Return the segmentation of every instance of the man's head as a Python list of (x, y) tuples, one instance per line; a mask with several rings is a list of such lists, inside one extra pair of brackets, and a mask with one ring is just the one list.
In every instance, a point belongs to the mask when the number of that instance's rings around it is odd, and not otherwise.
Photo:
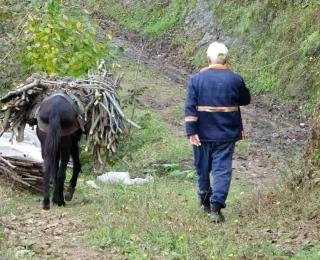
[(228, 53), (228, 49), (224, 44), (216, 42), (212, 42), (208, 48), (207, 53), (207, 57), (209, 65), (212, 64), (220, 64), (224, 65), (227, 61)]

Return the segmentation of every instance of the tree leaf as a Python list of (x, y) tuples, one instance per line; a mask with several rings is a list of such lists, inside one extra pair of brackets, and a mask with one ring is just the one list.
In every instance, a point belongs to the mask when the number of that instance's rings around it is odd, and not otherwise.
[(80, 30), (82, 26), (81, 22), (78, 21), (76, 25), (77, 29)]

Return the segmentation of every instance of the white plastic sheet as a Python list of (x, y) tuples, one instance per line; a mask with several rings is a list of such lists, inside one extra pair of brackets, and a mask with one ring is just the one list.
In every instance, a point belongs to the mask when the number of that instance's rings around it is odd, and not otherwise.
[(40, 142), (37, 137), (35, 129), (33, 130), (27, 125), (25, 129), (24, 136), (24, 141), (19, 143), (13, 137), (12, 142), (9, 141), (12, 133), (4, 133), (0, 140), (0, 155), (15, 158), (21, 158), (38, 162), (42, 163), (43, 161), (41, 154), (41, 146)]
[(152, 176), (148, 176), (145, 178), (136, 178), (132, 179), (130, 178), (130, 174), (127, 172), (109, 172), (97, 177), (97, 181), (98, 180), (104, 183), (118, 183), (126, 185), (135, 185), (148, 183), (153, 182), (153, 178)]

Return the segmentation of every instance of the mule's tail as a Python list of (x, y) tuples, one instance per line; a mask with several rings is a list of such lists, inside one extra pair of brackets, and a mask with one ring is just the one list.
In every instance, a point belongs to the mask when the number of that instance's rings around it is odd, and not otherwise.
[(56, 172), (56, 160), (59, 158), (57, 153), (58, 153), (60, 143), (61, 129), (61, 122), (59, 112), (57, 109), (55, 109), (51, 111), (49, 119), (49, 129), (45, 143), (45, 147), (44, 151), (48, 164), (47, 163), (48, 171), (52, 179), (54, 179)]

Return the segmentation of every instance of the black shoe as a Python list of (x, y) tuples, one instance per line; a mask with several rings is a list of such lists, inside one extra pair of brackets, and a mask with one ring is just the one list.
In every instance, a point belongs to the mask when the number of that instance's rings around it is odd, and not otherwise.
[(201, 209), (201, 212), (204, 214), (210, 214), (211, 210), (211, 205), (209, 200), (203, 200), (199, 199), (199, 205)]
[(218, 211), (212, 211), (211, 214), (210, 221), (216, 223), (220, 223), (225, 222), (225, 218), (221, 212), (220, 210)]
[(219, 223), (224, 222), (225, 222), (225, 218), (221, 212), (222, 205), (218, 203), (212, 203), (211, 216), (210, 218), (211, 222)]

